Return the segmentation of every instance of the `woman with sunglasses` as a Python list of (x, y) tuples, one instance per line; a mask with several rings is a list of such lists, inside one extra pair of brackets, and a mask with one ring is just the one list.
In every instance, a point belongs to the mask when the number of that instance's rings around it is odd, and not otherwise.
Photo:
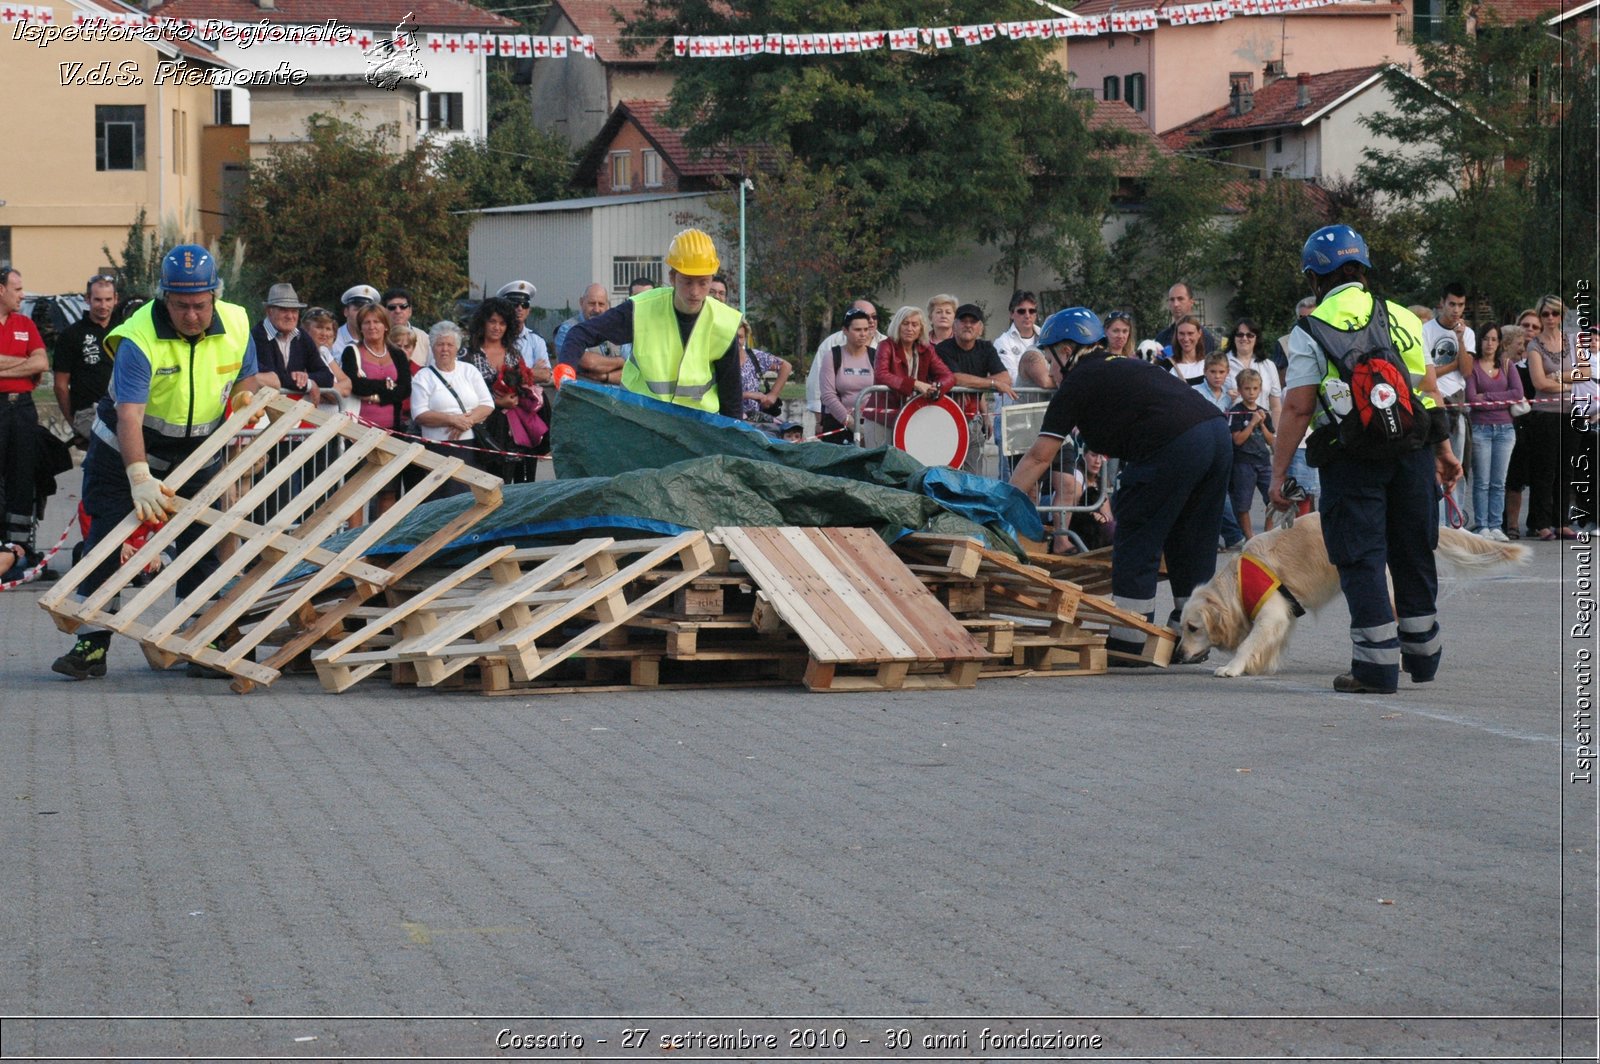
[(1233, 328), (1224, 347), (1229, 362), (1228, 391), (1233, 402), (1238, 400), (1237, 378), (1240, 372), (1247, 369), (1254, 369), (1261, 375), (1262, 395), (1274, 425), (1280, 422), (1282, 401), (1282, 386), (1277, 367), (1271, 360), (1258, 357), (1261, 346), (1262, 329), (1252, 319), (1240, 319)]
[(1545, 295), (1535, 304), (1541, 330), (1526, 341), (1529, 375), (1534, 388), (1535, 406), (1529, 417), (1530, 473), (1531, 486), (1528, 519), (1530, 533), (1545, 541), (1577, 538), (1576, 532), (1565, 523), (1573, 493), (1572, 472), (1581, 468), (1592, 477), (1592, 458), (1587, 466), (1577, 465), (1588, 444), (1570, 427), (1572, 384), (1581, 377), (1587, 378), (1587, 367), (1576, 365), (1574, 334), (1562, 331), (1565, 305), (1556, 295)]
[(1138, 343), (1134, 320), (1129, 312), (1122, 310), (1113, 310), (1105, 316), (1105, 346), (1109, 357), (1136, 357)]

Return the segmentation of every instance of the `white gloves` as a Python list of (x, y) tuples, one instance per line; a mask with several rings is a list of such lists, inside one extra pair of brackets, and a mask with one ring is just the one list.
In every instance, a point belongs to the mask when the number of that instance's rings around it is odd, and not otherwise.
[(129, 480), (135, 513), (141, 520), (155, 524), (163, 523), (169, 515), (176, 512), (178, 508), (174, 491), (152, 475), (147, 462), (136, 462), (128, 465), (125, 470)]

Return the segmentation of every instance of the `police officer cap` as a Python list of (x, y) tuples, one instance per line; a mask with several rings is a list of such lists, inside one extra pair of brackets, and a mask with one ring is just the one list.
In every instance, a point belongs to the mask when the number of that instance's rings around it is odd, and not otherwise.
[(530, 305), (537, 293), (536, 287), (526, 280), (515, 280), (504, 285), (496, 292), (497, 296), (505, 298), (522, 305)]
[(380, 300), (380, 293), (374, 287), (364, 284), (358, 284), (346, 290), (341, 297), (341, 305), (348, 306), (359, 302), (376, 303)]
[(1356, 231), (1346, 225), (1339, 224), (1322, 227), (1312, 233), (1305, 243), (1302, 252), (1302, 272), (1310, 272), (1320, 276), (1332, 273), (1348, 262), (1355, 262), (1366, 268), (1371, 268), (1366, 241)]
[(1037, 341), (1037, 347), (1047, 348), (1066, 341), (1084, 345), (1096, 343), (1104, 339), (1105, 334), (1102, 322), (1093, 311), (1085, 307), (1072, 307), (1057, 312), (1046, 320)]

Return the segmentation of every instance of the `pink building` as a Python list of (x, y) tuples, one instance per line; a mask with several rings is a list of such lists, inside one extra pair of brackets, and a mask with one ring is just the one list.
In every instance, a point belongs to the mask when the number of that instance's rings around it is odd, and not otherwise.
[[(1219, 22), (1175, 26), (1162, 20), (1154, 30), (1073, 39), (1068, 50), (1069, 67), (1078, 88), (1091, 91), (1097, 100), (1123, 100), (1155, 131), (1167, 130), (1228, 104), (1233, 75), (1249, 73), (1258, 85), (1288, 69), (1313, 73), (1393, 62), (1409, 66), (1416, 57), (1410, 45), (1412, 0), (1397, 3), (1360, 1), (1276, 15), (1235, 17)], [(1074, 12), (1089, 15), (1146, 6), (1138, 0), (1085, 0)], [(1163, 0), (1154, 6), (1159, 12), (1168, 4)]]

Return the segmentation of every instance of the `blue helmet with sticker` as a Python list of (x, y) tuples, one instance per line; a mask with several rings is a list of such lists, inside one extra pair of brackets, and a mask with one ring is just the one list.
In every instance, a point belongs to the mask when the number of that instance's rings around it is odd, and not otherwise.
[(1338, 224), (1322, 227), (1310, 235), (1302, 249), (1302, 272), (1311, 272), (1318, 275), (1330, 274), (1348, 262), (1355, 262), (1366, 268), (1371, 268), (1366, 241), (1357, 232), (1347, 225)]
[(220, 288), (220, 277), (213, 257), (205, 248), (193, 243), (175, 246), (162, 260), (160, 285), (163, 293), (172, 294), (214, 292)]
[(1073, 307), (1056, 312), (1045, 321), (1036, 343), (1041, 348), (1046, 348), (1069, 340), (1083, 347), (1103, 340), (1105, 336), (1104, 327), (1099, 317), (1091, 310), (1085, 307)]

